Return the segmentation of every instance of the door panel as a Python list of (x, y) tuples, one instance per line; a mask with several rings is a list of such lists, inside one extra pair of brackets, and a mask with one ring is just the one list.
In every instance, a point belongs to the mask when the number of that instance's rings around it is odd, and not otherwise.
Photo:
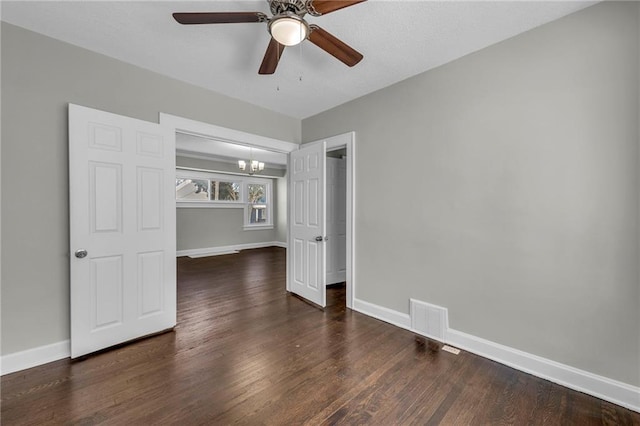
[[(73, 358), (173, 327), (176, 322), (175, 218), (175, 135), (159, 125), (69, 104), (69, 137), (71, 288), (71, 350)], [(86, 256), (75, 257), (74, 253), (81, 249), (86, 250)]]
[(122, 297), (123, 293), (122, 270), (122, 256), (111, 256), (91, 259), (92, 268), (91, 281), (92, 292), (91, 297), (92, 306), (96, 306), (92, 316), (92, 333), (104, 327), (123, 324), (123, 302)]
[(291, 251), (289, 255), (291, 272), (289, 290), (323, 307), (326, 303), (325, 284), (325, 188), (324, 183), (325, 175), (325, 143), (324, 141), (311, 144), (306, 144), (298, 150), (290, 153), (291, 170), (290, 175), (290, 188), (292, 188), (292, 219), (290, 223), (290, 231)]
[(122, 170), (120, 165), (114, 164), (89, 162), (90, 174), (90, 195), (91, 201), (90, 212), (93, 233), (104, 232), (121, 232), (122, 214)]
[(138, 231), (162, 231), (163, 227), (163, 194), (164, 192), (163, 187), (165, 180), (163, 177), (163, 170), (152, 168), (139, 167), (137, 170), (137, 197), (139, 204), (137, 211), (138, 213)]
[(138, 254), (138, 278), (137, 282), (138, 286), (139, 306), (139, 317), (162, 313), (164, 304), (163, 303), (164, 295), (162, 283), (164, 282), (164, 271), (163, 267), (164, 261), (164, 254), (161, 250), (157, 252), (143, 253)]

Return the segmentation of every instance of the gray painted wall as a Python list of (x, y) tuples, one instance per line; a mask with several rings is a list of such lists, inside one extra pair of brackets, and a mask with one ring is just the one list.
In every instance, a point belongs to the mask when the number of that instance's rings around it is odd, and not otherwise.
[[(286, 181), (284, 177), (270, 179), (272, 180), (274, 216), (274, 229), (245, 231), (243, 227), (245, 210), (240, 208), (236, 209), (220, 208), (178, 208), (176, 216), (177, 224), (177, 250), (185, 250), (226, 246), (239, 244), (277, 241), (286, 243)], [(237, 165), (216, 161), (177, 156), (176, 161), (177, 166), (192, 168), (216, 172), (237, 172)], [(263, 175), (284, 176), (286, 170), (278, 169), (265, 169)], [(284, 223), (281, 217), (281, 212), (284, 212)], [(284, 238), (282, 238), (282, 227), (284, 227)], [(285, 182), (283, 189), (281, 182)]]
[(300, 141), (300, 121), (220, 95), (2, 22), (1, 50), (2, 130), (1, 180), (2, 226), (2, 354), (7, 354), (69, 339), (69, 292), (67, 103), (71, 102), (157, 123), (159, 111), (265, 136), (295, 142)]
[(634, 385), (640, 385), (640, 300), (638, 260), (639, 180), (638, 88), (639, 84), (639, 5), (633, 2), (605, 3), (597, 5), (303, 121), (303, 142), (355, 130), (357, 137), (357, 172), (356, 266), (358, 273), (357, 298), (408, 314), (409, 297), (448, 307), (451, 328)]
[(176, 213), (177, 227), (177, 250), (184, 250), (227, 246), (241, 244), (278, 241), (278, 231), (276, 227), (270, 230), (259, 230), (243, 231), (243, 224), (244, 209), (239, 208), (235, 209), (225, 208), (220, 209), (208, 208), (178, 208)]
[(287, 217), (288, 213), (288, 205), (287, 201), (288, 197), (288, 187), (287, 178), (286, 174), (283, 178), (277, 179), (275, 193), (276, 191), (277, 213), (276, 219), (277, 229), (276, 241), (287, 243), (288, 227)]
[[(215, 171), (233, 173), (240, 173), (237, 163), (233, 163), (201, 158), (184, 157), (180, 155), (176, 155), (176, 166), (181, 167)], [(272, 168), (264, 168), (266, 169), (257, 176), (284, 177), (286, 174), (286, 169)]]

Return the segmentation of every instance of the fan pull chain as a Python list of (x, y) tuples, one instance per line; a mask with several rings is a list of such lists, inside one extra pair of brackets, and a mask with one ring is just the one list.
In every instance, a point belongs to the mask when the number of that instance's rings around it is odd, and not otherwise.
[(302, 82), (303, 78), (303, 47), (303, 43), (301, 43), (299, 44), (300, 60), (300, 69), (299, 82)]
[[(279, 43), (277, 47), (278, 51), (278, 56), (279, 58), (282, 53), (280, 51), (280, 46)], [(280, 90), (280, 86), (279, 81), (277, 84), (276, 91), (279, 92)], [(280, 80), (279, 76), (278, 79), (279, 80)]]

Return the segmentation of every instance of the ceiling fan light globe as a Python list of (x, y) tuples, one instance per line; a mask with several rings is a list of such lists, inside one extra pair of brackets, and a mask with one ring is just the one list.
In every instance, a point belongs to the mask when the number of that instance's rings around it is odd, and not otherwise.
[(297, 17), (286, 16), (277, 18), (271, 21), (269, 28), (270, 33), (277, 42), (285, 46), (293, 46), (298, 44), (307, 38), (308, 32), (308, 27), (305, 21)]

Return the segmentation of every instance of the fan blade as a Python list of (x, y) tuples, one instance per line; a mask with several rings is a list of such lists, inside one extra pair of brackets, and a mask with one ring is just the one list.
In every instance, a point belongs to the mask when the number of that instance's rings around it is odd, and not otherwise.
[(363, 59), (363, 55), (358, 52), (331, 34), (316, 25), (310, 25), (310, 33), (308, 38), (311, 42), (347, 65), (347, 66), (352, 67), (358, 63)]
[(242, 23), (265, 22), (267, 21), (267, 16), (260, 12), (218, 12), (202, 13), (198, 12), (196, 13), (173, 13), (173, 17), (178, 23), (187, 25), (196, 24), (208, 24), (231, 23)]
[(340, 9), (345, 8), (365, 1), (367, 0), (313, 0), (310, 4), (310, 14), (317, 16), (327, 14)]
[(266, 52), (259, 70), (259, 74), (263, 75), (268, 74), (273, 74), (276, 69), (285, 47), (272, 38), (267, 48)]

